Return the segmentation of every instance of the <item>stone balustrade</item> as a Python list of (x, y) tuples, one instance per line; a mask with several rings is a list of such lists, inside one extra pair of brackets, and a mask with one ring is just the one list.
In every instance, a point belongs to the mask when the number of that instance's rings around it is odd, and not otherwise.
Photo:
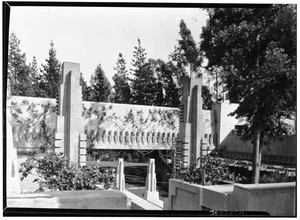
[(139, 147), (145, 149), (151, 148), (162, 149), (171, 149), (172, 145), (175, 143), (175, 139), (177, 135), (176, 133), (168, 132), (145, 132), (123, 131), (103, 130), (100, 134), (97, 140), (96, 144), (94, 144), (93, 149), (129, 149), (133, 147)]

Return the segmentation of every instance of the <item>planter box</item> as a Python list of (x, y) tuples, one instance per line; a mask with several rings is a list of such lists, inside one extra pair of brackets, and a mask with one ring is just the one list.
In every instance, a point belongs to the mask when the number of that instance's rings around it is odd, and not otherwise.
[(196, 184), (191, 184), (187, 182), (181, 180), (173, 179), (169, 179), (169, 192), (168, 205), (165, 207), (170, 210), (206, 210), (210, 209), (221, 210), (229, 210), (233, 207), (232, 193), (233, 189), (233, 185), (204, 186)]
[(288, 182), (286, 183), (280, 183), (258, 184), (235, 184), (234, 188), (233, 195), (235, 199), (235, 210), (254, 211), (264, 211), (268, 212), (272, 216), (296, 216), (296, 182)]
[(169, 210), (206, 210), (210, 209), (214, 210), (241, 211), (263, 211), (268, 213), (273, 216), (295, 216), (296, 210), (296, 182), (263, 184), (236, 184), (205, 186), (195, 184), (191, 184), (182, 180), (170, 179), (169, 182), (169, 196), (165, 208)]

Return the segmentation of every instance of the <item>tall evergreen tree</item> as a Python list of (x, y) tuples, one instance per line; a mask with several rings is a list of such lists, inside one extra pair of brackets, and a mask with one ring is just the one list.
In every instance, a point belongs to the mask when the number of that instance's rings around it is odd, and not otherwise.
[(174, 79), (175, 77), (172, 70), (172, 63), (170, 62), (166, 63), (168, 64), (163, 64), (161, 67), (162, 79), (162, 83), (164, 91), (164, 106), (173, 107), (179, 107), (180, 103), (180, 90), (177, 86)]
[(82, 90), (82, 100), (85, 101), (91, 101), (91, 97), (89, 96), (91, 96), (90, 92), (91, 94), (91, 89), (87, 84), (87, 83), (84, 79), (82, 73), (80, 73), (80, 83)]
[(91, 77), (91, 82), (90, 80), (91, 88), (90, 86), (91, 90), (90, 93), (91, 101), (98, 102), (107, 102), (110, 94), (111, 92), (111, 87), (110, 83), (105, 75), (105, 74), (101, 66), (101, 64), (99, 64), (96, 68), (95, 72)]
[(20, 45), (20, 41), (17, 37), (15, 33), (12, 33), (10, 37), (9, 43), (8, 60), (8, 79), (10, 82), (10, 87), (11, 93), (12, 95), (29, 96), (34, 96), (32, 87), (30, 80), (30, 68), (26, 63), (26, 54), (21, 52), (19, 45)]
[(115, 83), (113, 89), (114, 87), (115, 94), (114, 92), (113, 102), (118, 103), (129, 103), (131, 98), (131, 93), (129, 84), (128, 79), (126, 67), (126, 62), (121, 53), (120, 53), (117, 61), (116, 66), (114, 69), (116, 72), (112, 78), (114, 82)]
[(181, 20), (180, 23), (180, 30), (179, 32), (180, 38), (178, 41), (178, 46), (175, 46), (175, 51), (170, 55), (171, 59), (176, 67), (177, 67), (177, 76), (179, 84), (182, 85), (185, 79), (188, 78), (193, 75), (196, 76), (200, 75), (199, 74), (199, 67), (201, 66), (202, 60), (202, 55), (199, 48), (197, 46), (191, 34), (191, 32), (187, 27), (187, 26), (183, 20)]
[(39, 97), (43, 91), (41, 91), (40, 84), (41, 76), (39, 72), (38, 66), (35, 55), (33, 58), (33, 60), (29, 65), (30, 69), (30, 73), (29, 77), (32, 87), (32, 93), (33, 93), (35, 97)]
[(132, 80), (132, 86), (131, 84), (132, 92), (131, 104), (150, 105), (154, 105), (153, 101), (156, 96), (157, 89), (156, 86), (156, 80), (154, 76), (153, 69), (152, 69), (150, 64), (146, 62), (146, 56), (145, 49), (141, 47), (141, 43), (139, 38), (138, 41), (138, 46), (135, 46), (135, 50), (133, 53), (134, 58), (132, 64), (134, 68), (132, 70), (134, 78)]
[(296, 26), (296, 5), (274, 5), (266, 8), (227, 8), (209, 9), (209, 19), (205, 28), (204, 26), (201, 37), (202, 39), (201, 47), (205, 52), (209, 60), (209, 66), (222, 66), (225, 70), (222, 76), (226, 84), (230, 101), (238, 103), (239, 107), (232, 114), (238, 118), (242, 118), (246, 119), (246, 123), (239, 132), (239, 134), (243, 140), (251, 140), (253, 144), (253, 183), (258, 183), (259, 181), (261, 158), (263, 146), (269, 144), (270, 141), (283, 134), (288, 134), (289, 130), (289, 126), (284, 122), (283, 118), (294, 119), (296, 110)]
[(46, 59), (46, 63), (44, 66), (42, 63), (42, 74), (43, 72), (41, 79), (41, 89), (43, 90), (43, 94), (41, 94), (42, 96), (50, 98), (57, 98), (58, 96), (58, 91), (60, 83), (60, 75), (61, 65), (60, 61), (56, 58), (56, 50), (54, 49), (54, 45), (53, 41), (51, 41), (50, 46), (51, 46), (49, 52), (49, 57), (50, 58)]
[[(171, 61), (169, 67), (175, 74), (178, 89), (180, 87), (179, 93), (181, 99), (182, 93), (182, 88), (184, 81), (188, 79), (192, 76), (197, 77), (201, 76), (200, 69), (203, 58), (202, 52), (200, 50), (197, 46), (192, 36), (191, 32), (183, 20), (181, 20), (179, 27), (180, 29), (179, 34), (180, 38), (176, 47), (175, 45), (175, 51), (170, 55)], [(202, 86), (203, 105), (205, 109), (210, 109), (212, 104), (212, 97), (209, 90), (206, 86)]]

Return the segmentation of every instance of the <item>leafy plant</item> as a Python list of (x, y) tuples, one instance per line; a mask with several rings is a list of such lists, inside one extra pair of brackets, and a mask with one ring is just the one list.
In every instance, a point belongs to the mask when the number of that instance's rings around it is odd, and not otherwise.
[[(177, 178), (178, 178), (191, 183), (202, 184), (202, 177), (201, 173), (203, 169), (205, 172), (205, 185), (213, 185), (224, 184), (224, 181), (239, 183), (251, 183), (252, 178), (251, 173), (248, 168), (250, 163), (243, 161), (239, 161), (229, 158), (222, 158), (218, 156), (209, 156), (209, 155), (202, 158), (201, 163), (201, 168), (197, 168), (193, 165), (187, 168), (182, 168), (177, 171)], [(261, 171), (261, 176), (260, 183), (270, 183), (287, 182), (291, 182), (296, 180), (296, 176), (289, 173), (287, 169), (283, 168), (278, 168), (270, 166), (268, 171)]]
[(71, 164), (67, 158), (60, 153), (48, 152), (45, 156), (41, 158), (29, 157), (25, 162), (21, 163), (20, 172), (22, 174), (21, 181), (30, 174), (34, 174), (34, 170), (38, 177), (33, 181), (44, 182), (50, 190), (94, 190), (100, 187), (107, 189), (110, 188), (114, 188), (115, 184), (115, 169), (109, 169), (93, 165), (89, 165), (79, 168), (78, 168), (76, 164)]

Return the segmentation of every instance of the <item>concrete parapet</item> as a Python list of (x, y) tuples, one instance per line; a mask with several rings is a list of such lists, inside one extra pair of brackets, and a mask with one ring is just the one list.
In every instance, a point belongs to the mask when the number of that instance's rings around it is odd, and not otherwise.
[(125, 190), (121, 192), (123, 192), (126, 196), (127, 196), (131, 203), (131, 209), (134, 210), (163, 210), (163, 208), (159, 205), (148, 201), (126, 190)]
[(269, 213), (274, 216), (295, 216), (296, 212), (296, 182), (290, 182), (288, 183), (281, 183), (259, 184), (237, 184), (234, 186), (233, 195), (235, 203), (235, 210), (254, 211), (265, 211)]
[(131, 203), (127, 196), (123, 193), (119, 191), (109, 190), (86, 190), (82, 191), (71, 191), (49, 192), (37, 194), (23, 194), (16, 196), (12, 196), (7, 198), (7, 207), (14, 208), (48, 208), (71, 209), (131, 209)]
[(169, 179), (169, 195), (166, 208), (169, 210), (205, 210), (210, 209), (214, 210), (241, 211), (262, 211), (267, 212), (272, 216), (295, 216), (296, 211), (296, 186), (295, 182), (283, 183), (261, 184), (241, 184), (221, 185), (205, 186), (189, 183), (181, 180), (173, 179)]

